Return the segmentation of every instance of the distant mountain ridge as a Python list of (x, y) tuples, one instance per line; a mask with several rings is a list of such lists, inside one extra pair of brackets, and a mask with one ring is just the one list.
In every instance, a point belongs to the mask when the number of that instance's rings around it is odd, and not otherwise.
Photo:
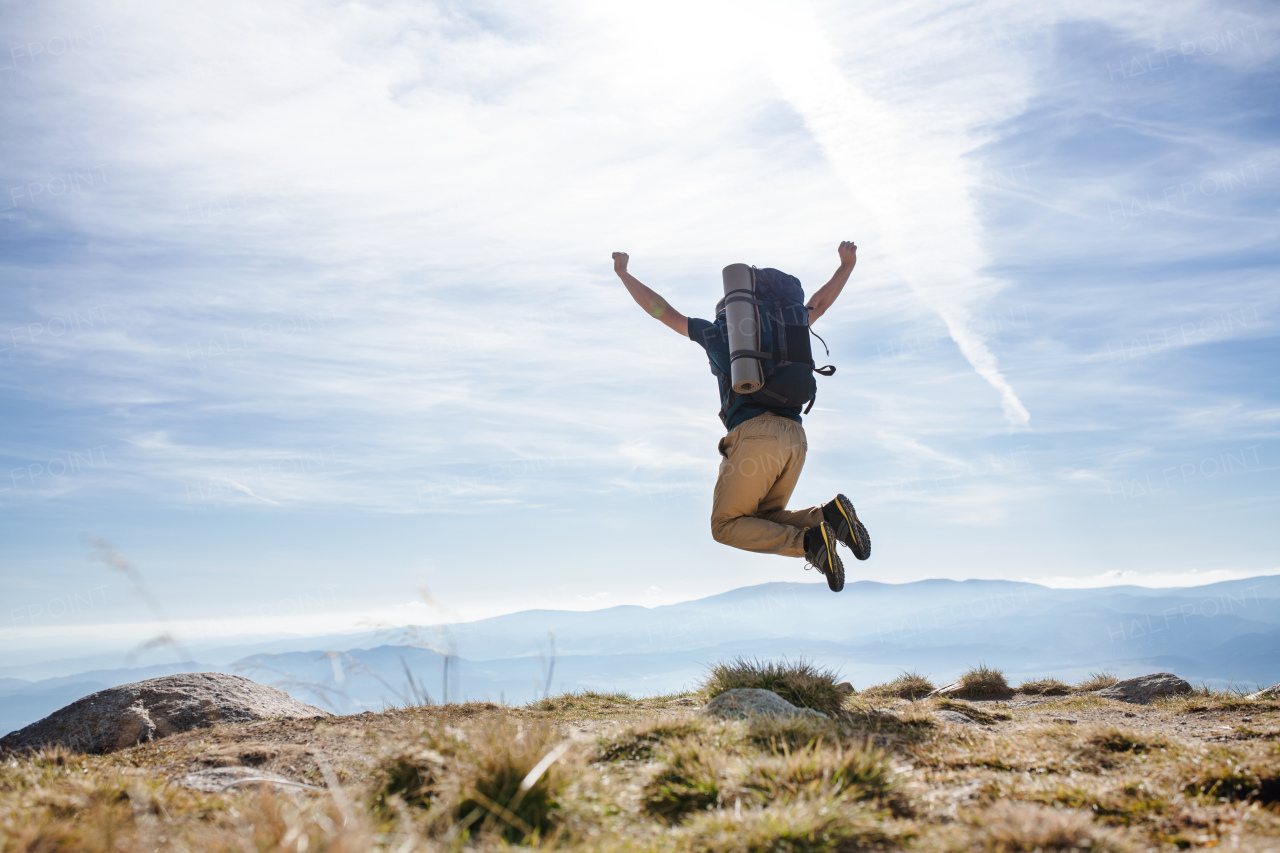
[(621, 689), (640, 694), (672, 691), (695, 684), (709, 662), (732, 656), (806, 657), (838, 670), (858, 687), (889, 679), (905, 668), (918, 670), (941, 682), (979, 661), (1003, 669), (1011, 680), (1049, 675), (1070, 680), (1105, 667), (1125, 676), (1163, 669), (1212, 686), (1270, 684), (1280, 680), (1280, 576), (1264, 576), (1189, 588), (1155, 589), (1129, 586), (1062, 590), (1025, 582), (929, 580), (903, 584), (856, 581), (837, 596), (818, 583), (771, 583), (737, 589), (698, 600), (650, 608), (624, 605), (593, 611), (530, 610), (461, 624), (270, 642), (258, 654), (236, 645), (233, 658), (221, 658), (215, 648), (195, 667), (171, 665), (95, 670), (47, 680), (0, 679), (0, 733), (18, 728), (94, 690), (187, 669), (236, 672), (280, 687), (300, 699), (342, 714), (411, 701), (474, 698), (523, 702), (545, 693), (577, 689)]

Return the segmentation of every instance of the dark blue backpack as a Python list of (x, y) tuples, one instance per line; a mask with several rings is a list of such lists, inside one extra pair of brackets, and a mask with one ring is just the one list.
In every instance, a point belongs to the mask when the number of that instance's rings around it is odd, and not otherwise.
[[(761, 323), (760, 344), (761, 350), (756, 356), (762, 363), (764, 386), (752, 393), (740, 396), (732, 390), (730, 378), (712, 364), (712, 370), (720, 381), (722, 393), (722, 421), (735, 400), (743, 398), (758, 406), (770, 409), (792, 409), (804, 406), (805, 415), (811, 410), (816, 397), (815, 372), (828, 377), (835, 373), (835, 366), (815, 367), (809, 337), (812, 333), (808, 323), (809, 314), (800, 280), (773, 268), (753, 269), (756, 303)], [(728, 342), (724, 299), (717, 306), (715, 324), (722, 340)]]

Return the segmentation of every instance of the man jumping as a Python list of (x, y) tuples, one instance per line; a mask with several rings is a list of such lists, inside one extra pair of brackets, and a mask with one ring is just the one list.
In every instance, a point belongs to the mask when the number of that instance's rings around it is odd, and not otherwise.
[[(826, 576), (831, 591), (841, 591), (845, 573), (835, 543), (843, 542), (860, 561), (870, 557), (870, 539), (847, 496), (839, 494), (828, 503), (801, 510), (785, 509), (801, 473), (808, 447), (799, 406), (774, 409), (732, 391), (730, 356), (725, 325), (685, 316), (628, 272), (629, 255), (614, 252), (614, 270), (639, 306), (676, 332), (703, 346), (717, 379), (721, 397), (721, 417), (728, 432), (719, 442), (721, 461), (713, 498), (711, 525), (715, 541), (748, 551), (802, 557)], [(840, 294), (856, 264), (856, 244), (848, 240), (838, 246), (839, 268), (806, 304), (809, 326), (822, 316)], [(773, 270), (764, 271), (793, 281), (799, 294), (798, 281)], [(719, 315), (725, 310), (723, 299), (715, 312)]]

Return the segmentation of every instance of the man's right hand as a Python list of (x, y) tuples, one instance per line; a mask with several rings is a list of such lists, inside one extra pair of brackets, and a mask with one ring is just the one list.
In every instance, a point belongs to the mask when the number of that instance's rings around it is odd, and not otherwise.
[(629, 254), (622, 252), (614, 252), (612, 255), (615, 273), (620, 275), (626, 271), (629, 260)]

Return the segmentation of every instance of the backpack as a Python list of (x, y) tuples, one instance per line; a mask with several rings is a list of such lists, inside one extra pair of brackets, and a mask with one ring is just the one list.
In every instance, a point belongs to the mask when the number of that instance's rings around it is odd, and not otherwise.
[(712, 364), (712, 371), (722, 383), (721, 419), (725, 420), (729, 409), (736, 399), (743, 397), (755, 405), (769, 409), (790, 409), (805, 406), (803, 414), (808, 414), (816, 399), (816, 373), (826, 376), (834, 375), (835, 366), (816, 367), (811, 350), (809, 335), (813, 334), (808, 323), (809, 312), (804, 303), (804, 294), (799, 279), (775, 269), (752, 267), (754, 294), (744, 291), (732, 291), (717, 306), (715, 326), (726, 342), (728, 337), (725, 303), (730, 300), (752, 301), (756, 305), (760, 323), (760, 352), (733, 352), (730, 357), (751, 357), (761, 361), (764, 385), (750, 394), (740, 395), (733, 391), (731, 378)]

